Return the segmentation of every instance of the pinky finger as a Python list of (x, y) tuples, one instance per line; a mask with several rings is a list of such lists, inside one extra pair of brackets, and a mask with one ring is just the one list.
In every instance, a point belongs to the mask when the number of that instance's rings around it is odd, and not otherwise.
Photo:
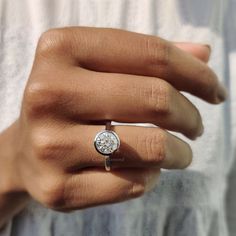
[(60, 206), (60, 208), (54, 207), (55, 210), (64, 211), (68, 211), (86, 208), (99, 205), (115, 203), (120, 202), (141, 196), (146, 192), (153, 188), (157, 181), (160, 174), (160, 170), (156, 168), (152, 169), (142, 169), (144, 168), (136, 169), (124, 169), (114, 170), (110, 172), (106, 172), (103, 168), (92, 168), (90, 169), (85, 169), (78, 174), (71, 176), (68, 181), (66, 187), (64, 194), (63, 205), (65, 206)]

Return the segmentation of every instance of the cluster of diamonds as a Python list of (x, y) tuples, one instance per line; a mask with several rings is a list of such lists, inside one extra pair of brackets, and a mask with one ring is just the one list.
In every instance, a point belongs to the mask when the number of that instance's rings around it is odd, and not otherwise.
[(95, 136), (95, 141), (94, 143), (96, 148), (98, 152), (104, 155), (109, 155), (116, 151), (119, 148), (120, 142), (118, 137), (113, 131), (105, 130), (97, 134), (96, 138)]

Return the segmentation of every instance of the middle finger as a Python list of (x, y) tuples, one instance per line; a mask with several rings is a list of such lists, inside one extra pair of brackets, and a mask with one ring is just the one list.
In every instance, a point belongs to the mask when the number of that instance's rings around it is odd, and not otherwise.
[(40, 98), (42, 98), (42, 104), (37, 98), (36, 111), (45, 112), (45, 114), (54, 113), (61, 116), (62, 119), (68, 119), (83, 122), (95, 122), (107, 120), (111, 120), (119, 122), (131, 123), (151, 123), (172, 131), (180, 132), (190, 138), (194, 139), (202, 133), (203, 127), (200, 113), (192, 103), (178, 91), (167, 82), (158, 78), (132, 75), (118, 74), (110, 73), (94, 72), (83, 69), (72, 68), (68, 71), (67, 69), (65, 74), (61, 73), (57, 78), (58, 82), (50, 81), (44, 81), (39, 88), (34, 89), (40, 91)]

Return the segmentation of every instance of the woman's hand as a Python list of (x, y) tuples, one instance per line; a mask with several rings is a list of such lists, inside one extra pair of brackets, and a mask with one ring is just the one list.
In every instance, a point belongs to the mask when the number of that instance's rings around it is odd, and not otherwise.
[[(223, 101), (226, 95), (215, 74), (203, 61), (207, 61), (210, 53), (207, 47), (191, 44), (175, 44), (156, 37), (119, 30), (74, 27), (50, 30), (42, 35), (39, 41), (33, 67), (24, 95), (21, 114), (18, 120), (9, 129), (14, 129), (12, 141), (13, 145), (11, 156), (13, 168), (9, 168), (8, 179), (12, 180), (6, 188), (10, 192), (15, 190), (25, 192), (45, 206), (61, 211), (77, 209), (103, 204), (118, 202), (140, 196), (152, 186), (159, 174), (160, 168), (173, 169), (181, 169), (186, 167), (191, 163), (192, 155), (190, 146), (182, 140), (167, 132), (167, 130), (180, 132), (191, 139), (195, 139), (203, 133), (203, 127), (200, 113), (192, 103), (178, 91), (186, 91), (211, 103), (219, 103)], [(104, 157), (97, 153), (93, 145), (95, 134), (103, 129), (106, 120), (129, 123), (154, 123), (160, 128), (149, 128), (129, 126), (115, 126), (114, 129), (121, 139), (120, 150), (111, 157), (124, 160), (113, 162), (111, 172), (104, 171)]]

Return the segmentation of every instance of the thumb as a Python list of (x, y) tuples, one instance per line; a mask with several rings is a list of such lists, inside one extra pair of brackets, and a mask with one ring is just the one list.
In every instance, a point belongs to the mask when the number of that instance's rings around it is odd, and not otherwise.
[(184, 43), (180, 42), (176, 43), (175, 41), (174, 45), (180, 49), (189, 53), (206, 63), (208, 62), (210, 57), (211, 51), (211, 49), (209, 45), (206, 45), (194, 43)]

